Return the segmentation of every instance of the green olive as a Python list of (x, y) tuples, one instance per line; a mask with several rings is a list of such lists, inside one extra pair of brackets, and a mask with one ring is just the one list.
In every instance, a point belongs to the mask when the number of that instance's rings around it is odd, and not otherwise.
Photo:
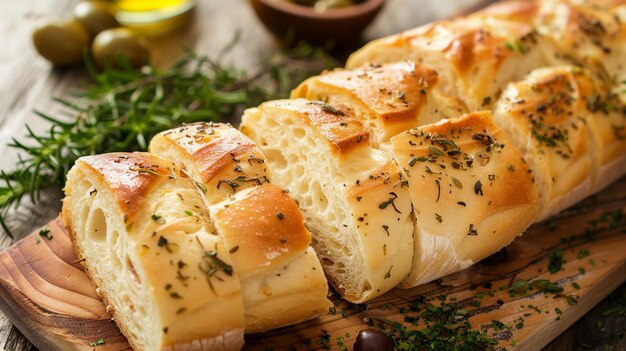
[(78, 22), (72, 20), (67, 22), (63, 22), (49, 23), (40, 27), (36, 28), (33, 34), (33, 42), (35, 47), (39, 54), (54, 64), (54, 65), (63, 66), (75, 64), (81, 62), (83, 51), (89, 44), (89, 36), (87, 32)]
[(78, 3), (74, 9), (74, 18), (87, 29), (92, 38), (96, 36), (99, 33), (107, 29), (118, 27), (119, 24), (109, 8), (107, 3), (100, 1), (83, 1)]
[(113, 29), (108, 29), (98, 34), (95, 38), (92, 44), (92, 52), (96, 63), (100, 68), (109, 65), (116, 67), (122, 67), (124, 61), (123, 57), (134, 67), (138, 68), (149, 62), (150, 55), (149, 46), (145, 38), (134, 32), (126, 28), (115, 28)]

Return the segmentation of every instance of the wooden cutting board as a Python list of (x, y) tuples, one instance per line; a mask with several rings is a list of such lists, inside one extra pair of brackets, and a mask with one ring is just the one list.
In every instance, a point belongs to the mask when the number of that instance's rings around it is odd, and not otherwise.
[[(332, 349), (340, 349), (337, 342), (343, 342), (350, 350), (358, 331), (367, 328), (366, 320), (387, 320), (402, 322), (403, 316), (398, 309), (419, 296), (434, 297), (444, 294), (465, 305), (471, 316), (469, 320), (473, 327), (491, 332), (493, 319), (514, 326), (523, 318), (524, 327), (504, 333), (493, 331), (500, 340), (500, 345), (510, 350), (539, 350), (586, 313), (626, 279), (626, 177), (601, 193), (568, 210), (549, 221), (535, 225), (506, 249), (506, 254), (480, 263), (466, 270), (423, 286), (407, 290), (395, 289), (365, 305), (354, 305), (338, 300), (335, 314), (329, 314), (315, 320), (261, 334), (247, 336), (246, 348), (250, 350), (320, 349), (324, 337)], [(128, 344), (115, 325), (77, 259), (61, 222), (57, 219), (49, 223), (42, 235), (36, 231), (0, 254), (0, 307), (23, 334), (41, 350), (85, 350), (108, 351), (129, 350)], [(525, 296), (511, 296), (508, 288), (519, 279), (527, 280), (548, 279), (564, 288), (562, 298), (536, 290)], [(564, 262), (561, 270), (552, 275), (548, 270), (548, 264), (555, 251), (561, 252)], [(467, 304), (478, 296), (483, 296), (478, 307)], [(94, 347), (89, 344), (103, 338), (105, 343)], [(578, 301), (575, 305), (567, 299), (568, 294)]]

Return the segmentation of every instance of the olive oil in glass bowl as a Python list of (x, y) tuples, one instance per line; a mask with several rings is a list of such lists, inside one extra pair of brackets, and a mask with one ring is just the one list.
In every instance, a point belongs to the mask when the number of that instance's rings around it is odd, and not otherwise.
[(114, 0), (116, 11), (116, 17), (119, 22), (127, 26), (143, 26), (155, 24), (162, 22), (166, 22), (172, 19), (180, 16), (190, 11), (195, 6), (195, 0)]

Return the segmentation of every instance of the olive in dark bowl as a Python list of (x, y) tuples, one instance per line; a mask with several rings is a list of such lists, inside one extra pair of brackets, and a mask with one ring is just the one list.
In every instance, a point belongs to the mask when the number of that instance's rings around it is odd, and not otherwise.
[(339, 8), (334, 8), (319, 12), (312, 7), (293, 3), (285, 0), (250, 0), (252, 7), (263, 24), (276, 36), (280, 39), (284, 39), (289, 35), (293, 35), (296, 41), (303, 40), (317, 44), (324, 44), (330, 40), (337, 46), (350, 45), (357, 41), (364, 30), (376, 16), (384, 4), (384, 0), (365, 0), (356, 4)]

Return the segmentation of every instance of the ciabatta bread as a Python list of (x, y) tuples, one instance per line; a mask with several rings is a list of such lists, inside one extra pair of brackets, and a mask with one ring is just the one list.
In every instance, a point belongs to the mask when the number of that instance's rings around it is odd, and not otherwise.
[(118, 326), (135, 350), (239, 350), (243, 344), (244, 322), (244, 307), (238, 275), (233, 269), (229, 249), (221, 237), (213, 234), (202, 199), (192, 181), (170, 162), (145, 153), (118, 153), (80, 158), (68, 174), (62, 217), (86, 269), (111, 311)]
[(238, 273), (243, 295), (246, 333), (259, 332), (307, 320), (326, 313), (331, 304), (327, 298), (328, 286), (322, 269), (315, 253), (309, 246), (311, 238), (298, 207), (285, 191), (269, 183), (271, 178), (268, 171), (265, 156), (253, 142), (230, 125), (215, 123), (194, 123), (160, 133), (150, 142), (150, 152), (171, 160), (189, 175), (204, 198), (217, 234), (224, 239), (231, 251), (234, 268)]
[(380, 295), (394, 287), (409, 274), (413, 252), (413, 230), (410, 200), (406, 180), (396, 165), (387, 159), (383, 152), (372, 147), (369, 140), (370, 135), (350, 110), (338, 105), (333, 106), (303, 99), (295, 99), (269, 102), (245, 112), (242, 120), (241, 131), (255, 141), (267, 157), (275, 182), (289, 190), (291, 195), (298, 201), (313, 236), (313, 245), (332, 284), (348, 301), (359, 303)]

